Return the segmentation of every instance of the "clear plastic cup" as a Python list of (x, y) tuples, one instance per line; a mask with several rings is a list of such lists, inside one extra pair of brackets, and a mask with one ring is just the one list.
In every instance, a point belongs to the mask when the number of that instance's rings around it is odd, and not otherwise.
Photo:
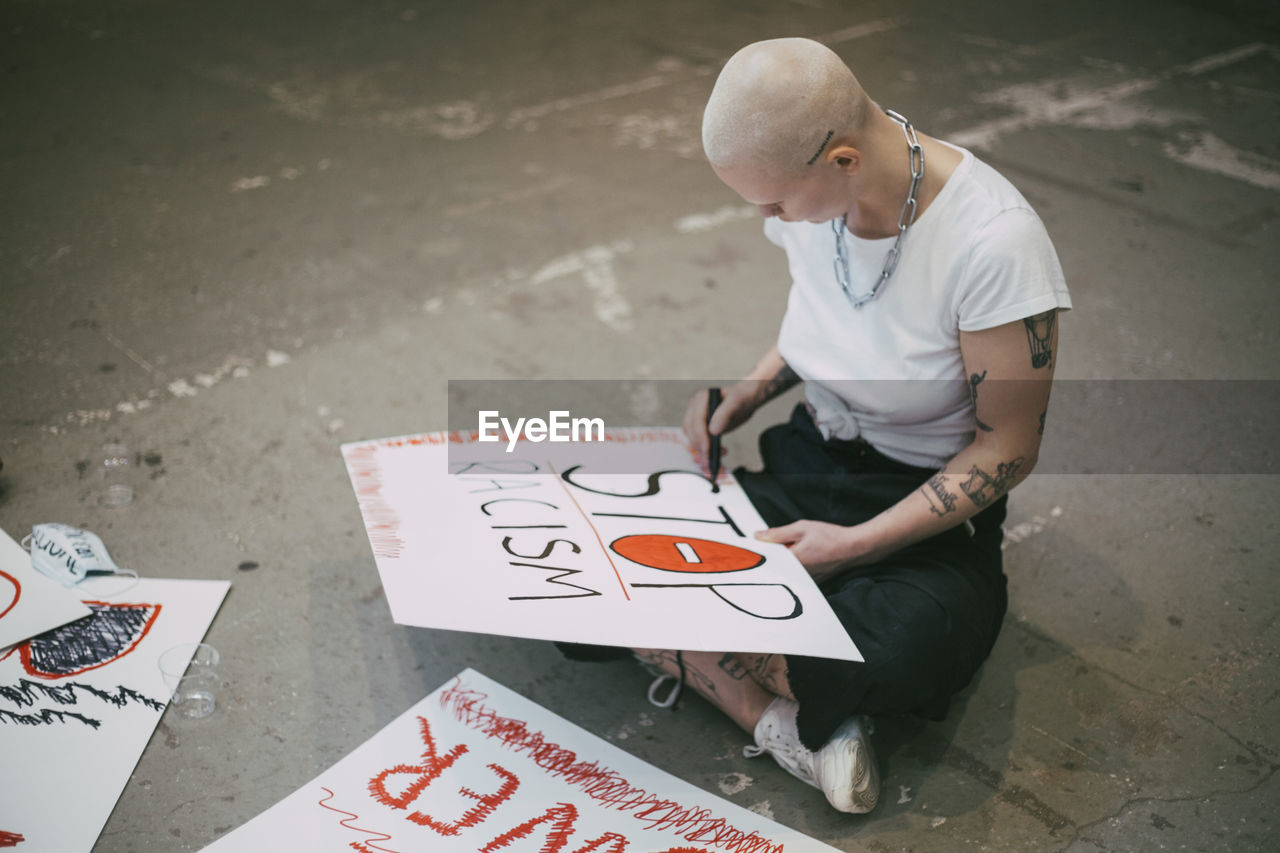
[(102, 486), (99, 496), (99, 501), (103, 506), (112, 507), (128, 506), (133, 500), (134, 455), (124, 444), (110, 443), (103, 446), (99, 454), (98, 474), (102, 481)]
[(159, 657), (158, 665), (165, 683), (171, 692), (171, 706), (182, 716), (188, 718), (204, 718), (213, 713), (216, 707), (218, 691), (221, 685), (218, 667), (220, 656), (214, 647), (205, 643), (189, 643), (171, 647)]

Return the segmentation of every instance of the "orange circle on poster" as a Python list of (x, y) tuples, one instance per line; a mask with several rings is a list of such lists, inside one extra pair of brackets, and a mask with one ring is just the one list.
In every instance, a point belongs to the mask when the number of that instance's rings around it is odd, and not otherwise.
[(610, 548), (620, 555), (636, 563), (660, 570), (690, 573), (720, 573), (741, 571), (757, 567), (766, 560), (762, 554), (737, 546), (717, 541), (661, 534), (637, 534), (622, 537), (611, 543)]

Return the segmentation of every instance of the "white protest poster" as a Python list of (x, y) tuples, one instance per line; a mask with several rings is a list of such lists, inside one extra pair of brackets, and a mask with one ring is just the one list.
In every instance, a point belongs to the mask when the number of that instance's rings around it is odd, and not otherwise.
[(0, 653), (8, 647), (45, 631), (89, 615), (90, 611), (80, 600), (76, 594), (32, 568), (29, 554), (1, 529), (0, 532)]
[(24, 641), (0, 658), (0, 844), (24, 850), (77, 853), (92, 849), (160, 718), (170, 696), (156, 664), (161, 653), (175, 645), (200, 641), (231, 585), (224, 581), (142, 579), (123, 587), (118, 577), (86, 580), (76, 588), (82, 594), (100, 594), (85, 601), (92, 615)]
[(313, 853), (400, 853), (465, 851), (469, 853), (768, 853), (835, 851), (829, 846), (694, 787), (626, 753), (469, 668), (425, 698), (324, 773), (254, 819), (205, 848), (205, 853), (253, 853), (257, 851), (304, 850)]
[(344, 445), (343, 451), (393, 617), (400, 624), (523, 637), (630, 647), (796, 654), (861, 661), (861, 656), (810, 577), (785, 546), (752, 538), (765, 526), (740, 486), (726, 473), (716, 485), (700, 472), (678, 429), (623, 429), (606, 431), (604, 441), (549, 444), (520, 441), (512, 449), (476, 441), (475, 434), (437, 433)]

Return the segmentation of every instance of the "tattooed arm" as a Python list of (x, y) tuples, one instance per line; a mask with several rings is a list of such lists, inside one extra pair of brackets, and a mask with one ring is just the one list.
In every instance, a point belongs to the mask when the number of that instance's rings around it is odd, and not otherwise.
[(705, 458), (709, 444), (709, 433), (724, 434), (741, 425), (761, 406), (800, 383), (800, 378), (781, 357), (778, 348), (775, 344), (743, 380), (726, 389), (722, 401), (709, 425), (706, 418), (707, 392), (701, 391), (694, 396), (687, 407), (683, 423), (684, 432), (699, 455)]
[(777, 397), (801, 382), (800, 378), (782, 358), (776, 343), (740, 385), (745, 386), (744, 391), (753, 395), (757, 407)]
[(807, 520), (762, 532), (761, 538), (787, 543), (799, 560), (820, 580), (848, 567), (873, 562), (907, 545), (936, 534), (970, 518), (1024, 480), (1036, 463), (1054, 368), (1057, 345), (1056, 313), (1052, 311), (987, 330), (960, 334), (961, 351), (975, 408), (976, 438), (920, 489), (864, 524), (846, 527)]
[(961, 347), (975, 410), (976, 433), (974, 441), (919, 491), (930, 511), (944, 521), (959, 512), (963, 514), (952, 523), (958, 523), (999, 498), (1030, 473), (1037, 460), (1054, 370), (1057, 341), (1056, 311), (1050, 311), (981, 332), (961, 333)]

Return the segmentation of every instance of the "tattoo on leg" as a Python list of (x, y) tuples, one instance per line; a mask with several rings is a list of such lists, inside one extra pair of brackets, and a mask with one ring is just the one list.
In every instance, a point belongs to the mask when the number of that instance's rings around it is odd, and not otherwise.
[[(719, 707), (721, 699), (713, 678), (703, 671), (685, 655), (683, 659), (683, 671), (685, 683)], [(640, 661), (658, 668), (671, 676), (679, 676), (681, 672), (681, 660), (676, 651), (672, 650), (632, 649), (636, 656)]]
[[(703, 672), (685, 656), (683, 663), (683, 669), (686, 682), (704, 695), (712, 696), (717, 694), (714, 681)], [(662, 651), (659, 664), (664, 670), (673, 675), (679, 675), (681, 670), (681, 662), (674, 651)]]
[(971, 400), (974, 406), (975, 412), (975, 421), (978, 429), (988, 432), (993, 431), (993, 428), (980, 420), (977, 416), (977, 408), (978, 386), (986, 377), (987, 371), (984, 370), (981, 374), (971, 374), (969, 380)]
[(1039, 417), (1039, 423), (1037, 431), (1037, 434), (1042, 436), (1044, 431), (1045, 424), (1045, 420), (1047, 413), (1047, 409), (1043, 411)]
[(705, 697), (717, 701), (719, 695), (713, 680), (696, 666), (690, 664), (686, 659), (685, 664), (685, 674), (686, 682), (695, 688), (694, 689)]
[(787, 685), (779, 684), (772, 670), (776, 655), (772, 654), (763, 654), (755, 657), (752, 667), (752, 673), (756, 682), (767, 691), (776, 695), (783, 695)]
[(957, 495), (947, 489), (945, 479), (940, 472), (929, 479), (925, 485), (921, 487), (920, 491), (928, 501), (932, 512), (941, 517), (955, 510), (956, 506)]
[(725, 653), (718, 662), (718, 667), (734, 680), (741, 680), (749, 675), (747, 668), (742, 663), (737, 655), (733, 653)]
[(784, 656), (773, 654), (747, 653), (737, 653), (732, 656), (742, 671), (750, 676), (752, 681), (759, 687), (772, 694), (790, 697), (790, 688), (786, 681), (786, 662)]
[(1017, 473), (1024, 463), (1024, 457), (1018, 457), (1007, 463), (999, 463), (995, 475), (991, 475), (973, 465), (968, 473), (968, 479), (959, 485), (961, 489), (978, 507), (985, 507), (998, 498), (1012, 486)]
[(1036, 369), (1043, 368), (1050, 365), (1052, 358), (1052, 339), (1056, 316), (1056, 309), (1023, 319), (1031, 354), (1031, 366)]

